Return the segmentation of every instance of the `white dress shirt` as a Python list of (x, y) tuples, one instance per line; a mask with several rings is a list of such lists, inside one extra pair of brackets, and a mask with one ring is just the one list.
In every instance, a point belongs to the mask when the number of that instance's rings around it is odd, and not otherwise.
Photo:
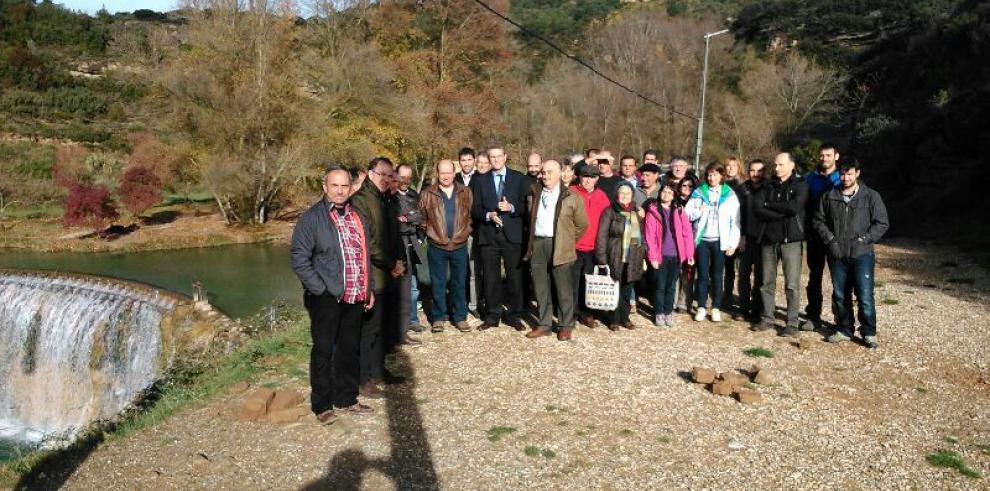
[(554, 221), (557, 202), (561, 192), (561, 186), (559, 183), (555, 189), (551, 190), (544, 188), (541, 193), (540, 200), (537, 204), (538, 207), (534, 229), (536, 237), (547, 237), (549, 238), (554, 236)]

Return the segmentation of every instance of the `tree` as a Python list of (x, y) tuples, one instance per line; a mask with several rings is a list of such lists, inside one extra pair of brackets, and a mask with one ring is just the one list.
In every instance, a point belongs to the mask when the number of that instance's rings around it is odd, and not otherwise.
[(134, 216), (138, 216), (148, 209), (161, 201), (161, 180), (152, 170), (142, 166), (134, 166), (127, 169), (122, 176), (118, 192), (125, 206)]
[(66, 226), (79, 226), (88, 225), (98, 229), (106, 225), (108, 221), (112, 221), (119, 217), (116, 205), (110, 195), (110, 190), (104, 186), (93, 186), (77, 183), (71, 187), (65, 203), (63, 222)]
[(298, 129), (307, 119), (311, 107), (298, 86), (299, 55), (298, 30), (295, 13), (284, 6), (263, 0), (242, 3), (219, 0), (208, 0), (191, 4), (187, 45), (169, 54), (160, 73), (159, 84), (166, 90), (176, 126), (200, 151), (194, 160), (201, 170), (204, 184), (213, 194), (227, 223), (265, 223), (277, 202), (288, 175), (302, 164)]

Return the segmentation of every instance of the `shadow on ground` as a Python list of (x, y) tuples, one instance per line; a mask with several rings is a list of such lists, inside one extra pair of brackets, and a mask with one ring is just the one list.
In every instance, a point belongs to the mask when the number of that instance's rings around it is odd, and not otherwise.
[(325, 476), (304, 486), (302, 490), (337, 490), (344, 491), (360, 489), (364, 475), (370, 471), (376, 471), (388, 477), (394, 484), (397, 490), (438, 490), (440, 486), (415, 393), (416, 379), (414, 370), (407, 355), (400, 350), (395, 355), (395, 362), (406, 370), (406, 384), (386, 386), (385, 408), (387, 415), (391, 446), (389, 457), (370, 459), (362, 450), (351, 448), (340, 451), (330, 459)]

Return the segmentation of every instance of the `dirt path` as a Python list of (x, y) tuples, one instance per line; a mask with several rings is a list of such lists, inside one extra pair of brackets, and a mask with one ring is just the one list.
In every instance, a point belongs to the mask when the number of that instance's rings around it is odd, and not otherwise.
[[(378, 411), (370, 418), (345, 417), (332, 427), (320, 427), (312, 419), (285, 425), (236, 421), (241, 396), (231, 396), (185, 412), (149, 430), (99, 447), (67, 478), (66, 489), (635, 489), (988, 489), (990, 478), (974, 479), (926, 463), (926, 456), (942, 448), (957, 450), (976, 471), (990, 475), (990, 454), (976, 446), (990, 443), (990, 300), (987, 276), (960, 256), (934, 256), (934, 249), (911, 245), (880, 248), (877, 295), (881, 349), (873, 352), (853, 343), (836, 346), (817, 341), (807, 350), (770, 333), (751, 333), (743, 323), (696, 323), (681, 315), (674, 330), (660, 330), (646, 325), (634, 331), (578, 330), (570, 344), (547, 338), (531, 341), (505, 328), (490, 332), (426, 334), (424, 346), (396, 356), (393, 367), (412, 382), (390, 387), (386, 401), (373, 403)], [(778, 384), (758, 387), (765, 402), (747, 406), (684, 380), (683, 372), (699, 365), (724, 370), (750, 367), (755, 361), (773, 372)], [(756, 361), (741, 352), (754, 345), (770, 348), (776, 357)], [(305, 380), (260, 380), (306, 391)], [(487, 436), (494, 427), (505, 427), (496, 442)], [(801, 338), (820, 339), (819, 333), (803, 333)]]

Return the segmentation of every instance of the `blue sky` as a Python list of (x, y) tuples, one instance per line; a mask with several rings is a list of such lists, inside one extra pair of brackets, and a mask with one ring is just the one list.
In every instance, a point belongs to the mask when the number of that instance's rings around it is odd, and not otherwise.
[(149, 9), (161, 12), (174, 9), (178, 5), (178, 0), (54, 0), (54, 3), (58, 3), (72, 10), (85, 12), (89, 14), (94, 14), (99, 10), (104, 7), (111, 13), (115, 13), (121, 11), (129, 12), (140, 9)]

